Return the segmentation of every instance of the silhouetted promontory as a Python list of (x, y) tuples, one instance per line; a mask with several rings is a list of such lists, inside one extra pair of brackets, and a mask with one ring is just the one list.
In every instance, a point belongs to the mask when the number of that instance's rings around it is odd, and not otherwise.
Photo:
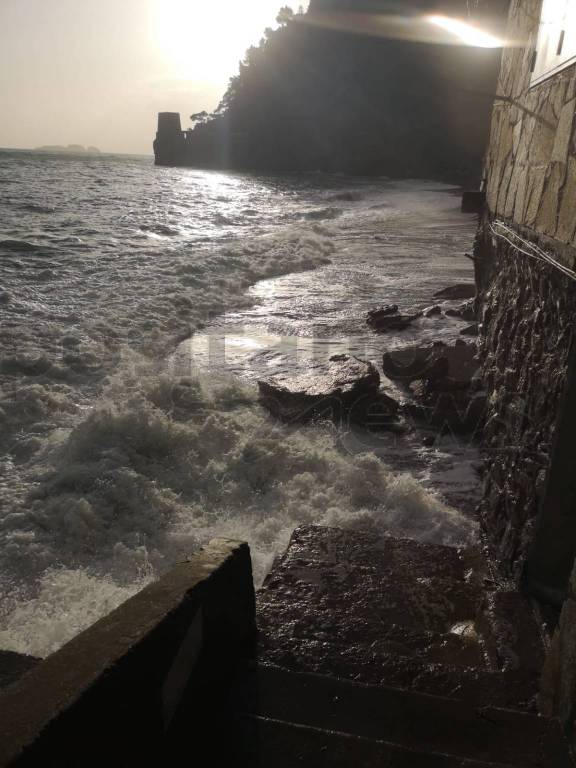
[[(210, 115), (203, 111), (192, 116), (194, 127), (182, 132), (176, 115), (165, 114), (154, 146), (157, 164), (280, 172), (317, 171), (400, 177), (427, 177), (466, 183), (477, 181), (487, 136), (500, 50), (429, 44), (349, 32), (345, 11), (380, 12), (382, 3), (344, 0), (313, 0), (309, 12), (293, 14), (289, 7), (280, 10), (278, 30), (267, 29), (259, 45), (248, 50), (237, 75), (232, 78), (217, 110)], [(411, 15), (439, 8), (428, 0), (399, 5), (409, 29)], [(466, 16), (466, 2), (455, 0), (443, 3), (442, 12)], [(368, 28), (372, 17), (365, 17)]]

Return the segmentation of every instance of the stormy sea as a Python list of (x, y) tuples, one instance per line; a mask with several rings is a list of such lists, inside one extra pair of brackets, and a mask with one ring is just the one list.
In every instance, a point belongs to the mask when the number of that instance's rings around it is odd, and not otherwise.
[(418, 319), (408, 330), (378, 336), (365, 325), (366, 311), (391, 302), (410, 312), (430, 305), (435, 290), (472, 277), (472, 262), (463, 255), (472, 247), (476, 217), (460, 213), (459, 191), (441, 183), (322, 175), (261, 176), (154, 167), (150, 158), (112, 156), (82, 157), (0, 151), (0, 648), (44, 657), (216, 535), (248, 540), (258, 584), (300, 523), (366, 528), (455, 546), (472, 541), (477, 533), (472, 511), (478, 494), (476, 447), (448, 435), (425, 447), (419, 434), (370, 433), (325, 423), (289, 427), (274, 420), (258, 403), (257, 381), (280, 372), (322, 365), (330, 355), (344, 351), (381, 365), (382, 352), (409, 344), (456, 340), (462, 321), (442, 316)]

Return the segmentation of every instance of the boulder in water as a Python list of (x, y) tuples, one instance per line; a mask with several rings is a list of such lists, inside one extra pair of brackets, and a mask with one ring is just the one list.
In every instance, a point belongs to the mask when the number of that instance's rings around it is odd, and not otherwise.
[(412, 315), (400, 314), (396, 305), (392, 305), (384, 308), (373, 310), (368, 313), (366, 322), (371, 327), (378, 332), (386, 332), (396, 330), (402, 330), (406, 328), (410, 325), (417, 319), (421, 317), (423, 313), (417, 313)]
[(417, 346), (404, 348), (385, 353), (383, 357), (383, 371), (388, 378), (407, 384), (417, 380), (441, 380), (446, 378), (461, 382), (468, 386), (478, 370), (478, 363), (476, 359), (476, 348), (471, 345), (461, 344), (453, 347), (445, 346), (421, 347)]
[(391, 379), (396, 380), (410, 387), (413, 399), (403, 407), (404, 412), (417, 422), (442, 431), (450, 430), (456, 433), (474, 433), (481, 427), (485, 408), (485, 398), (477, 388), (477, 375), (479, 368), (474, 345), (458, 344), (454, 346), (413, 347), (386, 353), (383, 358), (383, 371)]
[(13, 240), (0, 240), (0, 248), (6, 250), (17, 252), (29, 252), (34, 251), (38, 249), (37, 245), (25, 241)]
[(462, 304), (460, 307), (447, 309), (444, 315), (451, 317), (456, 317), (471, 322), (476, 320), (476, 312), (474, 306), (474, 301), (469, 301)]
[(459, 283), (441, 290), (432, 295), (437, 299), (454, 300), (463, 299), (470, 299), (476, 297), (476, 288), (475, 284), (471, 282)]
[(425, 391), (416, 402), (407, 403), (404, 407), (405, 413), (413, 418), (415, 422), (426, 427), (438, 430), (442, 433), (449, 432), (456, 434), (479, 434), (484, 424), (486, 408), (486, 398), (483, 392), (472, 393), (467, 392)]
[(330, 358), (327, 365), (290, 376), (277, 377), (273, 380), (258, 382), (261, 402), (272, 414), (285, 422), (298, 423), (320, 418), (345, 419), (374, 428), (377, 423), (383, 428), (393, 421), (399, 406), (395, 400), (380, 391), (380, 376), (374, 365), (349, 355), (336, 355)]
[(378, 322), (379, 319), (393, 315), (397, 315), (399, 310), (398, 305), (385, 305), (381, 307), (373, 310), (370, 310), (367, 314), (367, 323), (372, 324)]
[(427, 308), (423, 310), (423, 316), (427, 318), (441, 315), (442, 311), (441, 307), (439, 305), (435, 305)]

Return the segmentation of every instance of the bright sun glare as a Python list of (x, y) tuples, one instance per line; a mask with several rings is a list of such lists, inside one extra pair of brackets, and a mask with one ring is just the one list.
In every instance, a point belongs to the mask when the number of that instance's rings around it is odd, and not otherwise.
[(268, 0), (252, 0), (248, 3), (242, 3), (237, 0), (225, 0), (215, 3), (211, 0), (155, 0), (155, 27), (163, 54), (175, 77), (202, 83), (220, 83), (237, 72), (238, 64), (251, 44), (257, 44), (266, 26), (272, 25), (281, 3), (275, 3)]
[(491, 48), (503, 47), (503, 41), (494, 36), (463, 21), (453, 18), (437, 15), (427, 16), (429, 22), (451, 33), (463, 44), (476, 47)]

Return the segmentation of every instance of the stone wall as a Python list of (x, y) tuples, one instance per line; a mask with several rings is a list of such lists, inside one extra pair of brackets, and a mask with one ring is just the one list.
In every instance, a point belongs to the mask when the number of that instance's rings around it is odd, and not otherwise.
[(537, 37), (541, 0), (512, 0), (507, 36), (519, 43), (504, 50), (484, 172), (487, 203), (474, 249), (481, 321), (480, 351), (489, 402), (485, 438), (485, 490), (480, 514), (486, 541), (505, 571), (542, 603), (562, 610), (542, 678), (541, 707), (545, 714), (559, 716), (569, 732), (573, 732), (576, 702), (576, 573), (569, 579), (576, 551), (576, 466), (573, 449), (576, 426), (576, 348), (573, 331), (576, 314), (576, 279), (562, 270), (576, 268), (576, 156), (575, 152), (576, 66), (571, 66), (535, 86), (530, 86), (532, 59)]
[(574, 119), (576, 107), (576, 66), (571, 66), (538, 85), (530, 87), (530, 70), (538, 29), (541, 0), (512, 0), (507, 36), (519, 46), (507, 48), (503, 54), (496, 99), (493, 112), (490, 143), (486, 159), (486, 187), (488, 207), (494, 215), (512, 220), (565, 243), (576, 245), (576, 218), (574, 214), (574, 201), (576, 197), (576, 167)]
[(574, 722), (576, 710), (576, 572), (570, 580), (568, 596), (563, 608), (558, 628), (553, 638), (550, 650), (547, 656), (542, 677), (540, 699), (540, 711), (547, 716), (556, 716), (566, 725), (573, 738), (574, 734)]
[[(572, 326), (576, 304), (576, 283), (551, 265), (538, 260), (538, 248), (572, 269), (576, 263), (576, 168), (574, 118), (576, 107), (576, 66), (572, 66), (536, 86), (530, 86), (532, 56), (536, 44), (541, 0), (512, 0), (507, 36), (517, 44), (504, 50), (484, 172), (487, 206), (476, 244), (476, 269), (482, 315), (481, 353), (489, 399), (485, 439), (486, 467), (482, 519), (487, 541), (506, 572), (519, 581), (539, 530), (554, 445), (554, 436), (565, 393), (572, 338)], [(508, 229), (494, 226), (500, 220)]]
[(480, 280), (484, 283), (482, 321), (483, 332), (479, 348), (483, 364), (484, 384), (489, 395), (484, 436), (485, 465), (485, 488), (482, 509), (483, 526), (494, 553), (508, 574), (519, 579), (537, 528), (538, 515), (542, 504), (557, 418), (565, 387), (572, 333), (572, 319), (576, 314), (576, 285), (551, 267), (529, 260), (503, 241), (485, 249), (480, 265)]

